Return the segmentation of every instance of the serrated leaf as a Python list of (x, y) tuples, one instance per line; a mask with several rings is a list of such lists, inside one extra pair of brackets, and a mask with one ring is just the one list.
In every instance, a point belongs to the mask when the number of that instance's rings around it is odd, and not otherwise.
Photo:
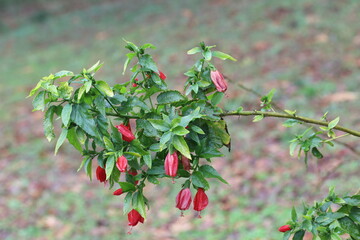
[(61, 115), (62, 121), (64, 125), (64, 126), (68, 127), (69, 126), (70, 118), (72, 110), (72, 106), (69, 102), (69, 104), (66, 104), (62, 110)]
[(330, 122), (328, 124), (328, 128), (331, 129), (335, 127), (336, 127), (336, 126), (338, 123), (340, 119), (338, 116), (337, 118), (336, 118)]
[(182, 154), (186, 157), (190, 159), (191, 159), (191, 157), (188, 145), (187, 144), (183, 137), (176, 135), (173, 137), (173, 141), (172, 143), (175, 148), (176, 149)]
[(109, 156), (106, 162), (106, 166), (105, 170), (106, 174), (106, 180), (108, 180), (109, 179), (114, 168), (115, 162), (115, 157), (116, 156), (112, 155), (110, 156)]
[(192, 173), (191, 177), (190, 177), (193, 184), (195, 186), (199, 188), (203, 188), (204, 190), (208, 190), (210, 186), (209, 185), (207, 181), (204, 177), (202, 173), (198, 171), (196, 171)]
[(46, 91), (40, 91), (35, 97), (32, 102), (33, 108), (34, 108), (33, 111), (35, 111), (39, 110), (44, 111), (45, 107), (45, 103)]
[(179, 91), (171, 90), (169, 91), (165, 91), (161, 93), (157, 96), (157, 100), (158, 104), (169, 104), (178, 102), (187, 100)]
[(53, 122), (53, 118), (55, 111), (56, 106), (52, 106), (48, 108), (48, 109), (45, 113), (44, 122), (43, 120), (44, 133), (46, 137), (49, 142), (53, 139), (55, 138)]
[(96, 82), (95, 86), (103, 93), (107, 96), (109, 97), (113, 97), (114, 96), (114, 92), (113, 91), (105, 81), (96, 81)]
[(63, 129), (60, 135), (56, 144), (55, 151), (54, 155), (56, 155), (58, 151), (58, 150), (61, 146), (66, 138), (68, 133), (68, 129), (64, 128)]
[(222, 182), (226, 184), (229, 184), (226, 180), (221, 177), (221, 176), (212, 166), (208, 165), (202, 165), (199, 169), (199, 170), (203, 175), (206, 178), (216, 178)]
[(238, 61), (235, 58), (228, 54), (218, 51), (213, 51), (212, 54), (212, 56), (219, 58), (222, 60), (224, 60), (228, 59), (232, 61)]

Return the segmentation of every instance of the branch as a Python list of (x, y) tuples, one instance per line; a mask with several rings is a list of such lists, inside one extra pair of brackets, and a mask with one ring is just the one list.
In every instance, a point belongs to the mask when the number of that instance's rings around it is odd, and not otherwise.
[[(293, 119), (301, 121), (307, 123), (316, 124), (314, 125), (328, 126), (329, 122), (316, 120), (314, 119), (299, 116), (295, 115), (285, 114), (273, 112), (250, 111), (249, 111), (243, 111), (239, 112), (231, 112), (220, 114), (218, 115), (222, 117), (229, 116), (251, 116), (262, 115), (265, 117), (273, 117), (280, 118)], [(333, 128), (334, 129), (348, 133), (353, 136), (360, 137), (360, 132), (350, 129), (344, 127), (339, 125), (338, 125)]]

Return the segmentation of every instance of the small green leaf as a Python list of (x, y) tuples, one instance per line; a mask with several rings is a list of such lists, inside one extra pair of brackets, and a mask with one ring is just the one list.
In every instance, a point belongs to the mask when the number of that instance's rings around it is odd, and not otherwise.
[(292, 127), (297, 124), (301, 124), (303, 123), (298, 120), (294, 119), (286, 119), (288, 120), (284, 121), (282, 125), (285, 127)]
[(74, 128), (72, 128), (68, 130), (67, 137), (68, 140), (75, 148), (76, 149), (80, 152), (82, 152), (82, 147), (80, 142), (79, 141), (78, 136), (76, 132), (76, 129)]
[(140, 192), (136, 192), (133, 197), (132, 202), (133, 208), (138, 211), (141, 216), (145, 219), (146, 219), (146, 211), (144, 197), (142, 193)]
[(158, 185), (156, 184), (160, 184), (160, 182), (155, 176), (149, 175), (147, 178), (147, 179), (149, 182)]
[(237, 61), (237, 60), (228, 54), (218, 51), (213, 51), (212, 54), (212, 56), (219, 58), (222, 60), (224, 60), (228, 59), (233, 61)]
[(60, 135), (56, 144), (55, 151), (54, 155), (56, 155), (58, 151), (58, 150), (61, 146), (66, 138), (68, 133), (68, 129), (64, 128), (63, 129)]
[(148, 120), (154, 128), (160, 131), (165, 132), (169, 130), (170, 128), (170, 124), (161, 119), (148, 119)]
[(191, 159), (191, 157), (188, 145), (187, 144), (183, 137), (176, 135), (173, 137), (173, 141), (172, 143), (175, 148), (182, 154), (186, 157), (190, 159)]
[(210, 61), (212, 57), (212, 51), (208, 49), (206, 49), (203, 53), (203, 55), (206, 61)]
[(95, 85), (101, 92), (105, 94), (109, 97), (113, 97), (114, 95), (113, 91), (112, 90), (109, 86), (105, 81), (96, 81), (96, 85)]
[(143, 159), (146, 165), (151, 169), (152, 167), (152, 159), (150, 154), (146, 154), (148, 155), (143, 155)]
[(205, 132), (199, 127), (195, 125), (191, 125), (191, 130), (192, 130), (197, 133), (200, 134), (205, 134)]
[(195, 47), (187, 51), (187, 54), (190, 55), (200, 52), (201, 52), (201, 48), (199, 47)]
[(293, 240), (303, 240), (305, 233), (305, 231), (304, 230), (301, 230), (297, 231), (294, 235)]
[(292, 208), (291, 217), (293, 222), (296, 222), (297, 220), (297, 216), (296, 209), (294, 207)]
[(127, 58), (124, 64), (124, 66), (122, 74), (124, 75), (128, 65), (133, 58), (134, 57), (136, 56), (136, 53), (130, 53), (126, 54)]
[(106, 174), (106, 179), (107, 181), (110, 177), (115, 165), (115, 157), (116, 156), (113, 155), (109, 156), (106, 162), (106, 166), (105, 170)]
[(331, 129), (335, 127), (336, 127), (336, 126), (338, 123), (340, 119), (338, 116), (337, 118), (336, 118), (332, 121), (328, 123), (328, 128)]
[(103, 135), (103, 140), (105, 144), (106, 149), (110, 151), (114, 151), (115, 150), (114, 146), (112, 142), (108, 137), (104, 136)]
[(176, 126), (176, 127), (171, 129), (172, 132), (177, 135), (182, 136), (183, 136), (189, 133), (189, 132), (185, 127), (181, 126)]
[(221, 101), (224, 95), (224, 93), (222, 92), (216, 92), (212, 95), (211, 102), (214, 106), (215, 105), (219, 104)]
[(155, 49), (157, 48), (153, 45), (149, 43), (145, 43), (147, 44), (142, 45), (140, 48), (144, 50), (148, 48)]
[(264, 115), (258, 115), (253, 118), (253, 122), (257, 122), (261, 121), (264, 117)]
[(295, 115), (296, 111), (296, 110), (291, 111), (293, 110), (287, 110), (285, 109), (284, 111), (289, 114), (291, 115)]
[(86, 70), (88, 72), (95, 72), (99, 70), (103, 64), (100, 64), (100, 59), (98, 62), (93, 65), (93, 66)]
[(159, 73), (158, 69), (156, 65), (156, 64), (152, 58), (149, 54), (145, 54), (141, 56), (139, 60), (139, 64), (141, 65), (143, 70), (146, 71), (152, 71), (156, 73)]
[(90, 157), (88, 157), (84, 165), (86, 174), (89, 176), (90, 180), (92, 180), (92, 158)]
[(314, 148), (313, 146), (312, 151), (313, 156), (314, 156), (319, 159), (323, 158), (323, 156), (321, 152), (315, 147)]
[(167, 144), (170, 140), (173, 135), (172, 132), (165, 132), (161, 137), (159, 143), (160, 144), (159, 147), (161, 151), (164, 149), (165, 144)]
[(292, 232), (288, 231), (286, 232), (285, 232), (283, 236), (283, 240), (288, 240), (290, 238), (291, 234), (291, 233)]
[(136, 189), (135, 185), (131, 183), (127, 182), (119, 182), (120, 187), (122, 188), (123, 192), (135, 191)]
[(208, 165), (202, 165), (199, 169), (199, 170), (203, 175), (206, 178), (216, 178), (222, 182), (226, 184), (229, 184), (226, 180), (221, 177), (221, 176), (212, 166)]
[(55, 112), (55, 108), (56, 108), (54, 105), (49, 108), (48, 109), (45, 113), (44, 122), (43, 120), (44, 133), (46, 137), (49, 142), (53, 139), (55, 138), (53, 122), (53, 117)]
[(86, 161), (91, 157), (88, 156), (84, 156), (84, 158), (81, 163), (78, 169), (77, 170), (78, 173), (84, 165)]

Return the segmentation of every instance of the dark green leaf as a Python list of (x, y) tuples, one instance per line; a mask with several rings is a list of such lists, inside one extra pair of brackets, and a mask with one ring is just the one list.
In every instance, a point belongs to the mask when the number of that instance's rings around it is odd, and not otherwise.
[(127, 182), (119, 182), (120, 187), (122, 188), (123, 192), (134, 191), (136, 190), (136, 188), (134, 184)]
[(348, 197), (344, 197), (345, 202), (350, 205), (353, 206), (360, 206), (360, 195), (353, 195), (355, 196)]
[(303, 240), (305, 233), (305, 231), (304, 230), (301, 230), (297, 231), (294, 235), (293, 240)]
[(170, 124), (161, 119), (148, 119), (148, 120), (154, 128), (160, 131), (165, 132), (169, 130), (170, 128)]
[(157, 131), (149, 121), (144, 119), (137, 119), (136, 122), (136, 127), (138, 130), (138, 131), (142, 129), (144, 130), (144, 135), (150, 137), (156, 137), (158, 136), (158, 132)]
[[(126, 214), (128, 214), (132, 209), (132, 198), (133, 192), (128, 192), (125, 198), (124, 199), (123, 213)], [(121, 184), (120, 185), (121, 187)]]
[(106, 116), (106, 112), (105, 99), (102, 95), (100, 95), (95, 98), (94, 103), (96, 107), (97, 110), (104, 116)]
[(288, 240), (290, 238), (291, 234), (291, 232), (289, 231), (287, 232), (285, 232), (283, 236), (283, 240)]
[(105, 136), (103, 136), (103, 140), (105, 144), (106, 149), (110, 151), (114, 151), (115, 149), (113, 144), (110, 139)]
[(323, 158), (323, 156), (321, 152), (315, 147), (314, 148), (313, 146), (312, 151), (313, 156), (314, 156), (319, 159)]
[(352, 237), (356, 239), (360, 239), (360, 229), (359, 225), (355, 224), (355, 223), (351, 218), (347, 217), (342, 217), (344, 218), (338, 219), (338, 220), (341, 227), (349, 233)]
[(84, 131), (90, 135), (95, 137), (99, 137), (99, 133), (94, 119), (92, 115), (89, 112), (89, 106), (85, 104), (74, 104), (73, 107), (70, 119), (83, 129)]
[(143, 54), (139, 60), (139, 63), (142, 67), (144, 71), (154, 71), (152, 72), (158, 73), (159, 72), (155, 62), (154, 62), (152, 58), (149, 54), (145, 54), (144, 56)]
[(164, 166), (157, 166), (153, 167), (147, 171), (147, 174), (152, 175), (164, 175), (165, 173)]
[(151, 169), (152, 165), (152, 159), (150, 154), (145, 154), (147, 155), (143, 155), (143, 159), (146, 165)]
[(172, 143), (175, 148), (182, 154), (188, 158), (191, 159), (190, 151), (188, 146), (186, 142), (183, 137), (176, 135), (173, 137), (173, 141)]
[(191, 180), (194, 186), (199, 187), (197, 188), (202, 188), (206, 190), (208, 190), (210, 186), (209, 185), (208, 183), (201, 172), (197, 171), (195, 172), (193, 172), (191, 176)]
[(110, 155), (107, 160), (106, 162), (106, 166), (105, 170), (106, 174), (106, 179), (110, 179), (108, 178), (110, 177), (115, 165), (115, 160), (116, 160), (114, 155)]
[(224, 93), (222, 92), (215, 92), (212, 97), (211, 99), (211, 103), (214, 105), (216, 105), (220, 103), (224, 95)]
[(297, 120), (293, 119), (287, 119), (283, 124), (284, 127), (291, 127), (297, 124), (301, 124), (301, 122)]
[(160, 182), (156, 177), (149, 175), (147, 178), (147, 179), (149, 182), (158, 185), (156, 184), (160, 184)]
[(75, 128), (72, 128), (68, 130), (67, 137), (68, 141), (80, 152), (82, 152), (82, 147), (79, 141)]
[(222, 182), (226, 184), (229, 184), (226, 180), (221, 177), (221, 176), (212, 166), (208, 165), (202, 165), (199, 169), (199, 170), (203, 175), (206, 178), (216, 178)]
[(165, 91), (159, 94), (157, 97), (158, 104), (169, 104), (178, 102), (182, 101), (187, 100), (179, 91), (171, 90), (167, 91)]
[(145, 206), (144, 197), (142, 193), (141, 192), (137, 192), (133, 195), (132, 204), (134, 209), (138, 211), (143, 218), (146, 219), (146, 210)]
[(352, 207), (350, 212), (349, 216), (351, 219), (359, 224), (360, 222), (360, 204), (359, 207)]
[(69, 104), (66, 104), (62, 110), (61, 115), (62, 121), (64, 125), (64, 126), (68, 127), (69, 126), (70, 118), (72, 110), (72, 106), (69, 102)]

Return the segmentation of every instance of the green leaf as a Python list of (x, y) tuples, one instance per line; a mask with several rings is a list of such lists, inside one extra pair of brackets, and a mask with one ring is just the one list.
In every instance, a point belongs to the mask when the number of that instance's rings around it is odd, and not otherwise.
[(181, 136), (183, 136), (189, 133), (189, 132), (185, 127), (181, 126), (177, 126), (171, 129), (171, 131), (175, 134)]
[(305, 231), (304, 230), (301, 230), (297, 231), (294, 235), (293, 240), (303, 240), (305, 233)]
[(93, 65), (93, 66), (86, 70), (88, 72), (96, 72), (101, 68), (103, 64), (100, 64), (100, 59), (98, 62)]
[(136, 56), (136, 53), (130, 53), (126, 54), (127, 58), (124, 64), (124, 66), (122, 74), (124, 75), (128, 65), (133, 58), (134, 57)]
[(146, 219), (146, 211), (144, 197), (142, 193), (140, 192), (136, 192), (134, 195), (132, 200), (133, 208), (138, 211), (141, 216), (145, 219)]
[(210, 61), (212, 57), (212, 51), (208, 49), (206, 49), (203, 53), (203, 55), (206, 61)]
[(264, 117), (264, 115), (258, 115), (253, 118), (253, 122), (257, 122), (261, 121)]
[(81, 99), (83, 94), (85, 93), (86, 87), (87, 86), (83, 85), (79, 88), (77, 97), (78, 103)]
[(89, 113), (89, 106), (85, 104), (74, 104), (72, 108), (71, 116), (70, 119), (79, 126), (87, 133), (92, 136), (97, 137), (99, 137), (99, 133), (93, 116)]
[(358, 225), (351, 219), (348, 217), (344, 217), (340, 219), (338, 219), (338, 220), (341, 227), (355, 239), (360, 239), (360, 229)]
[(290, 147), (290, 156), (294, 156), (294, 153), (296, 148), (298, 144), (297, 142), (293, 142), (291, 143), (289, 149)]
[(338, 123), (340, 119), (338, 116), (337, 118), (336, 118), (332, 121), (328, 123), (328, 128), (331, 129), (335, 127), (336, 127), (336, 126)]
[(45, 107), (45, 103), (46, 91), (40, 91), (35, 97), (32, 102), (33, 107), (34, 107), (33, 111), (35, 111), (39, 110), (44, 111)]
[(128, 44), (124, 47), (128, 49), (129, 49), (129, 50), (137, 53), (138, 51), (139, 53), (139, 50), (137, 46), (133, 43), (129, 41), (128, 41), (123, 38), (123, 42), (124, 41)]
[(206, 178), (216, 178), (222, 182), (226, 184), (229, 184), (226, 180), (221, 177), (221, 176), (212, 166), (208, 165), (202, 165), (199, 169), (199, 170), (203, 175)]
[(186, 157), (190, 159), (191, 159), (191, 157), (188, 145), (187, 144), (183, 137), (176, 135), (173, 137), (173, 141), (172, 143), (175, 148), (182, 154)]
[(110, 151), (114, 151), (115, 149), (113, 144), (110, 139), (105, 136), (103, 136), (103, 140), (105, 144), (106, 149)]
[(82, 147), (80, 143), (77, 135), (76, 130), (75, 128), (72, 128), (68, 130), (67, 137), (68, 141), (80, 152), (82, 152)]
[(161, 151), (163, 150), (166, 143), (170, 141), (171, 137), (173, 136), (172, 132), (165, 132), (161, 137), (159, 143), (160, 143), (159, 147)]
[(96, 81), (96, 82), (95, 86), (103, 93), (109, 97), (113, 97), (114, 95), (113, 91), (105, 81)]
[(202, 173), (198, 171), (194, 171), (196, 172), (193, 172), (191, 176), (191, 180), (194, 186), (198, 187), (199, 188), (203, 188), (204, 190), (208, 190), (210, 186), (209, 185), (207, 181), (204, 177)]
[(77, 170), (78, 173), (84, 165), (88, 160), (90, 157), (88, 156), (84, 156), (84, 158), (81, 163), (78, 169)]
[(104, 96), (100, 95), (95, 98), (94, 103), (96, 107), (96, 108), (102, 115), (106, 117), (106, 111), (105, 100)]
[(150, 154), (145, 154), (147, 155), (143, 155), (143, 159), (146, 165), (151, 169), (152, 167), (152, 159)]
[(169, 104), (178, 102), (187, 100), (179, 91), (171, 90), (167, 91), (165, 91), (161, 93), (157, 96), (157, 100), (158, 104)]
[(226, 123), (224, 120), (220, 120), (215, 122), (210, 122), (208, 123), (209, 127), (211, 127), (214, 132), (221, 140), (224, 145), (228, 145), (229, 144), (231, 140), (230, 136), (226, 130)]
[(291, 115), (295, 115), (296, 111), (296, 110), (291, 111), (293, 110), (287, 110), (285, 109), (284, 111), (289, 114)]
[(152, 58), (149, 54), (145, 54), (141, 56), (139, 60), (139, 63), (142, 67), (144, 71), (152, 71), (156, 73), (159, 73), (158, 69), (156, 65), (156, 64)]
[(195, 125), (192, 125), (191, 128), (193, 131), (199, 134), (205, 134), (205, 132), (199, 127)]
[(228, 59), (234, 61), (238, 61), (230, 55), (219, 51), (213, 51), (212, 54), (212, 56), (219, 58), (222, 60), (224, 60)]
[(285, 232), (283, 236), (283, 240), (288, 240), (290, 238), (291, 234), (291, 233), (292, 232), (288, 231), (286, 232)]
[(56, 155), (58, 151), (58, 150), (61, 146), (66, 138), (68, 133), (68, 129), (64, 128), (63, 129), (60, 135), (56, 144), (55, 151), (54, 155)]
[(212, 95), (211, 102), (214, 106), (215, 105), (219, 104), (221, 101), (224, 95), (224, 93), (222, 92), (216, 92)]
[(144, 50), (148, 48), (155, 49), (157, 48), (153, 45), (149, 43), (145, 43), (147, 44), (142, 45), (140, 48)]
[(297, 216), (296, 209), (294, 207), (292, 208), (291, 217), (292, 221), (295, 222), (297, 221)]
[(92, 180), (92, 158), (90, 157), (88, 157), (84, 165), (86, 174), (89, 176), (90, 180)]
[(54, 106), (49, 107), (47, 111), (45, 113), (44, 122), (43, 120), (44, 133), (46, 137), (49, 142), (53, 139), (55, 138), (53, 122), (53, 118), (55, 111), (56, 106), (52, 105)]
[(126, 214), (127, 214), (132, 210), (132, 206), (131, 201), (132, 203), (132, 198), (133, 192), (128, 192), (125, 198), (124, 199), (123, 213)]
[(349, 216), (353, 221), (358, 222), (359, 225), (360, 221), (360, 204), (359, 207), (352, 207), (350, 212)]
[(154, 176), (149, 175), (147, 178), (147, 179), (149, 182), (158, 185), (156, 184), (160, 184), (160, 181)]
[(64, 126), (68, 127), (69, 126), (70, 118), (72, 110), (72, 106), (69, 102), (69, 104), (66, 104), (62, 110), (61, 115), (62, 121), (64, 125)]
[(110, 177), (115, 165), (115, 157), (116, 156), (113, 155), (109, 156), (106, 162), (106, 166), (105, 170), (106, 174), (106, 179), (107, 181)]
[(284, 121), (282, 125), (285, 127), (292, 127), (297, 124), (303, 124), (299, 121), (294, 119), (289, 119), (285, 121)]
[(323, 156), (321, 152), (315, 147), (314, 148), (313, 146), (312, 151), (313, 156), (314, 156), (319, 159), (323, 158)]
[(119, 182), (120, 187), (122, 188), (123, 192), (135, 191), (136, 189), (135, 185), (131, 183), (127, 182)]
[(200, 52), (201, 52), (201, 48), (199, 47), (195, 47), (187, 51), (187, 54), (190, 55)]
[(54, 79), (62, 78), (63, 77), (74, 76), (74, 73), (70, 71), (65, 70), (61, 70), (63, 71), (60, 71), (54, 74)]
[(161, 119), (148, 119), (148, 120), (154, 128), (160, 131), (165, 132), (169, 130), (170, 128), (170, 124)]

